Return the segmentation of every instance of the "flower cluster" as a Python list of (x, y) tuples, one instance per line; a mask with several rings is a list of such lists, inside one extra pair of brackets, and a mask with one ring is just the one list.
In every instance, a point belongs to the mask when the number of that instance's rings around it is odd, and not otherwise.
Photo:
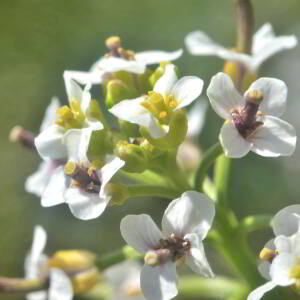
[[(195, 142), (201, 131), (205, 117), (206, 103), (199, 99), (204, 85), (203, 80), (195, 76), (180, 76), (179, 68), (172, 62), (182, 56), (182, 49), (173, 52), (157, 51), (134, 52), (123, 48), (119, 37), (113, 36), (106, 40), (108, 52), (95, 63), (88, 72), (76, 71), (64, 71), (64, 79), (68, 104), (61, 106), (57, 98), (52, 98), (37, 136), (19, 127), (14, 128), (10, 138), (36, 151), (43, 160), (38, 170), (26, 179), (25, 189), (41, 198), (41, 206), (48, 207), (65, 203), (76, 218), (87, 220), (99, 217), (108, 206), (124, 204), (129, 198), (156, 196), (171, 200), (163, 215), (161, 231), (148, 214), (128, 215), (121, 220), (120, 230), (123, 238), (135, 253), (134, 258), (144, 258), (144, 266), (129, 262), (117, 265), (121, 260), (132, 259), (125, 250), (113, 260), (110, 256), (105, 263), (92, 253), (82, 250), (59, 251), (48, 257), (43, 254), (46, 243), (46, 233), (40, 225), (35, 228), (32, 247), (25, 263), (25, 275), (28, 280), (35, 280), (41, 285), (28, 293), (28, 299), (72, 299), (74, 294), (86, 292), (106, 280), (115, 282), (112, 297), (126, 299), (136, 295), (136, 299), (159, 300), (168, 300), (178, 295), (178, 280), (176, 266), (185, 262), (191, 270), (203, 277), (215, 277), (204, 252), (203, 241), (211, 228), (217, 211), (214, 239), (223, 247), (228, 247), (233, 239), (237, 239), (236, 229), (240, 223), (226, 206), (220, 203), (218, 185), (208, 174), (208, 170), (218, 155), (223, 154), (228, 158), (241, 158), (251, 151), (266, 157), (291, 156), (295, 149), (297, 136), (293, 126), (279, 118), (284, 112), (287, 100), (287, 86), (282, 80), (266, 77), (251, 80), (247, 87), (245, 78), (248, 73), (256, 73), (263, 61), (279, 51), (295, 47), (297, 41), (294, 36), (275, 37), (270, 24), (266, 24), (253, 36), (251, 54), (239, 53), (239, 49), (229, 50), (217, 44), (201, 31), (190, 33), (185, 40), (188, 51), (195, 55), (217, 55), (243, 70), (234, 74), (226, 69), (212, 77), (206, 92), (212, 108), (225, 122), (220, 130), (219, 142), (202, 156)], [(261, 273), (270, 281), (249, 294), (248, 300), (259, 300), (264, 293), (277, 286), (291, 285), (300, 290), (300, 230), (300, 206), (292, 206), (281, 211), (273, 219), (272, 224), (276, 238), (270, 241), (260, 253), (264, 262), (260, 267)], [(95, 84), (101, 84), (104, 92), (103, 104), (92, 98), (91, 87)], [(185, 108), (195, 101), (193, 108), (187, 114)], [(154, 70), (148, 66), (158, 64)], [(101, 278), (99, 271), (104, 271)]]

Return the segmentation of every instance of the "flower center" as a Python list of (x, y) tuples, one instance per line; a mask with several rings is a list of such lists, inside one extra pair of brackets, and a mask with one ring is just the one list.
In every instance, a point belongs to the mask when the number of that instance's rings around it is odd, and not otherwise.
[(72, 99), (70, 102), (70, 107), (66, 105), (63, 106), (57, 109), (56, 113), (57, 117), (57, 119), (55, 122), (56, 124), (65, 128), (66, 130), (74, 128), (80, 128), (84, 127), (84, 124), (85, 116), (81, 109), (79, 100)]
[(254, 132), (257, 128), (264, 123), (260, 121), (257, 121), (257, 117), (260, 113), (259, 110), (259, 106), (263, 99), (263, 93), (258, 90), (251, 90), (246, 94), (245, 105), (240, 109), (235, 109), (231, 111), (232, 120), (234, 125), (242, 137), (246, 139), (250, 137)]
[(189, 241), (179, 237), (175, 236), (175, 234), (171, 234), (169, 238), (160, 240), (160, 247), (157, 249), (148, 251), (145, 256), (144, 259), (146, 264), (153, 266), (159, 265), (164, 263), (170, 260), (175, 261), (179, 260), (180, 259), (185, 256), (190, 249), (191, 245)]
[(126, 50), (121, 47), (121, 41), (120, 37), (116, 36), (112, 36), (108, 38), (107, 38), (105, 42), (105, 43), (107, 47), (110, 51), (106, 56), (108, 57), (112, 56), (113, 57), (117, 57), (122, 58), (126, 60), (135, 60), (135, 54), (134, 52), (130, 50)]
[(158, 93), (153, 91), (149, 91), (148, 94), (147, 99), (140, 104), (142, 106), (148, 110), (153, 116), (155, 116), (161, 125), (165, 125), (169, 124), (170, 118), (173, 112), (173, 111), (177, 106), (178, 105), (176, 100), (173, 95), (168, 95), (165, 97)]
[(101, 182), (96, 172), (96, 169), (93, 167), (88, 168), (84, 166), (78, 164), (72, 161), (70, 161), (66, 163), (64, 167), (64, 171), (66, 175), (72, 178), (71, 187), (75, 187), (83, 189), (85, 192), (94, 193), (99, 193), (101, 185)]

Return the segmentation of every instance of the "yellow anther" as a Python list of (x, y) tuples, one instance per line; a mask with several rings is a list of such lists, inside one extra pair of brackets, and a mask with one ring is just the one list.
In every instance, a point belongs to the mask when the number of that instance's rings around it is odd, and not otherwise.
[(154, 115), (157, 115), (158, 112), (155, 106), (149, 101), (143, 101), (145, 102), (141, 102), (140, 105), (147, 109), (148, 111)]
[(149, 251), (145, 254), (144, 259), (145, 264), (152, 266), (155, 266), (159, 264), (159, 258), (158, 254), (154, 251), (150, 251), (152, 250)]
[(159, 119), (165, 119), (167, 116), (169, 114), (165, 111), (161, 111), (159, 114)]
[(300, 279), (300, 265), (296, 265), (298, 266), (295, 266), (289, 269), (288, 276), (290, 279), (297, 278), (295, 279)]
[(61, 127), (65, 127), (65, 125), (66, 125), (64, 120), (60, 119), (58, 119), (54, 121), (55, 124), (61, 126)]
[(156, 92), (152, 91), (148, 92), (148, 97), (149, 101), (150, 101), (154, 104), (160, 103), (163, 102), (163, 98), (162, 95)]
[(72, 111), (78, 113), (82, 112), (81, 111), (81, 106), (79, 101), (75, 99), (72, 99), (70, 102), (70, 106)]
[(75, 173), (77, 165), (75, 162), (71, 161), (67, 162), (64, 166), (64, 173), (69, 176), (71, 176)]
[(66, 106), (63, 106), (57, 109), (56, 113), (58, 118), (59, 118), (65, 121), (69, 121), (73, 119), (74, 117), (74, 115), (72, 111), (69, 107), (65, 105)]
[(166, 100), (166, 105), (171, 108), (173, 109), (177, 107), (177, 102), (174, 97), (173, 95), (169, 95), (167, 96), (165, 102)]
[(87, 172), (89, 176), (92, 176), (93, 174), (96, 170), (96, 168), (92, 166), (92, 167), (89, 168)]
[(276, 255), (276, 251), (266, 248), (263, 248), (260, 253), (260, 256), (259, 254), (260, 259), (267, 261), (272, 260)]
[(264, 97), (263, 92), (259, 90), (250, 90), (247, 94), (246, 96), (247, 100), (253, 102), (257, 104), (260, 104), (262, 101)]
[(121, 45), (121, 41), (120, 37), (116, 36), (112, 36), (108, 38), (107, 38), (105, 42), (106, 47), (111, 50), (113, 50), (118, 49)]

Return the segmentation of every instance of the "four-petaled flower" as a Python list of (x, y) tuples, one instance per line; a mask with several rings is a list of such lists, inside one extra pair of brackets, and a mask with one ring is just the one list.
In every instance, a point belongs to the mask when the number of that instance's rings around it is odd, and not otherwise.
[(182, 49), (176, 50), (178, 51), (169, 52), (158, 50), (147, 51), (136, 53), (128, 50), (124, 50), (121, 46), (121, 41), (119, 37), (111, 37), (106, 40), (106, 44), (110, 51), (111, 52), (105, 55), (93, 64), (89, 72), (75, 71), (65, 71), (64, 75), (73, 79), (82, 84), (101, 84), (108, 74), (120, 71), (125, 71), (136, 74), (143, 74), (146, 70), (147, 65), (158, 64), (161, 62), (169, 62), (178, 59), (182, 55), (183, 51)]
[(87, 152), (93, 128), (84, 128), (82, 129), (71, 129), (65, 135), (63, 141), (67, 151), (68, 163), (64, 166), (58, 167), (53, 175), (42, 196), (41, 202), (44, 207), (47, 207), (63, 203), (67, 203), (73, 215), (84, 220), (96, 218), (104, 211), (111, 198), (111, 194), (109, 189), (108, 184), (117, 171), (124, 166), (125, 162), (117, 157), (113, 156), (106, 156), (103, 167), (98, 169), (93, 168), (87, 157)]
[(235, 158), (242, 157), (250, 151), (252, 151), (262, 156), (278, 157), (276, 156), (289, 156), (294, 152), (296, 144), (296, 133), (294, 127), (288, 123), (278, 118), (284, 111), (286, 106), (287, 88), (284, 82), (280, 80), (272, 78), (261, 78), (254, 82), (244, 94), (244, 97), (239, 94), (229, 76), (223, 73), (219, 73), (213, 77), (207, 90), (207, 94), (213, 108), (219, 116), (227, 120), (222, 127), (219, 138), (224, 150), (226, 156)]
[(261, 253), (260, 257), (265, 260), (259, 267), (261, 274), (269, 281), (251, 292), (247, 299), (250, 300), (258, 300), (262, 298), (264, 294), (277, 286), (288, 286), (295, 285), (299, 286), (300, 278), (300, 205), (292, 205), (281, 210), (273, 218), (271, 223), (276, 237), (267, 243)]
[(25, 260), (25, 277), (32, 280), (35, 279), (40, 279), (49, 278), (49, 286), (47, 291), (39, 291), (30, 293), (26, 296), (28, 300), (71, 300), (73, 297), (73, 289), (71, 281), (65, 272), (59, 269), (55, 268), (49, 268), (48, 263), (48, 258), (43, 252), (46, 245), (47, 235), (44, 229), (40, 226), (36, 226), (34, 230), (33, 240), (31, 249)]
[(188, 105), (196, 99), (201, 94), (203, 86), (203, 81), (199, 78), (195, 76), (186, 76), (178, 80), (175, 70), (175, 66), (171, 64), (166, 65), (164, 74), (155, 84), (153, 91), (149, 92), (147, 96), (142, 96), (136, 99), (124, 100), (112, 107), (109, 111), (120, 119), (146, 127), (148, 129), (151, 136), (156, 139), (165, 136), (168, 132), (168, 125), (175, 111)]
[(294, 48), (297, 44), (297, 39), (294, 35), (288, 36), (282, 36), (276, 37), (271, 24), (266, 23), (254, 34), (253, 38), (251, 55), (235, 52), (237, 51), (228, 49), (216, 43), (202, 31), (196, 31), (189, 33), (185, 39), (185, 43), (188, 50), (192, 55), (214, 55), (222, 58), (228, 61), (234, 61), (242, 63), (253, 72), (256, 72), (260, 65), (270, 57), (283, 50)]
[(179, 198), (172, 201), (167, 208), (162, 219), (162, 233), (158, 228), (149, 215), (144, 214), (140, 215), (129, 215), (122, 219), (120, 227), (122, 235), (126, 242), (140, 252), (145, 254), (145, 264), (142, 269), (140, 281), (142, 291), (147, 300), (166, 300), (174, 297), (178, 294), (177, 285), (176, 261), (184, 259), (193, 271), (208, 277), (213, 275), (205, 255), (202, 241), (206, 236), (212, 224), (215, 213), (213, 201), (203, 194), (193, 191), (187, 191)]

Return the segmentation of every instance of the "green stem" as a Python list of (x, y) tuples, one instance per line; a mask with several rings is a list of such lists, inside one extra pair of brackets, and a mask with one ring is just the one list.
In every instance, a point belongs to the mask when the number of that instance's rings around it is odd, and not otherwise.
[(173, 188), (163, 187), (165, 186), (147, 185), (130, 185), (126, 187), (128, 188), (129, 196), (130, 198), (143, 197), (160, 197), (168, 199), (173, 199), (179, 196), (180, 196), (183, 191), (181, 190), (177, 190)]
[(209, 279), (193, 276), (184, 276), (180, 278), (180, 286), (179, 290), (181, 295), (185, 298), (191, 298), (195, 299), (201, 297), (217, 299), (226, 299), (230, 297), (233, 297), (237, 295), (244, 295), (245, 298), (248, 292), (243, 284), (237, 281), (231, 280), (224, 278), (220, 277)]
[(199, 167), (196, 174), (195, 181), (195, 186), (196, 190), (201, 191), (202, 191), (203, 187), (203, 183), (208, 171), (209, 167), (213, 164), (217, 157), (223, 153), (223, 149), (220, 143), (218, 142), (212, 146), (205, 152)]
[(141, 259), (142, 255), (137, 252), (132, 248), (128, 246), (124, 246), (124, 247), (120, 249), (100, 257), (96, 260), (95, 264), (100, 271), (104, 270), (107, 268), (116, 264), (124, 261), (128, 259)]
[(249, 249), (245, 236), (241, 236), (239, 233), (239, 225), (233, 214), (230, 214), (230, 211), (226, 210), (219, 205), (217, 206), (216, 221), (216, 229), (219, 235), (220, 240), (219, 241), (218, 248), (219, 250), (231, 264), (233, 269), (236, 273), (239, 276), (245, 280), (250, 288), (253, 289), (262, 283), (261, 278), (258, 272), (255, 259)]
[(42, 290), (47, 289), (48, 283), (48, 282), (47, 278), (43, 280), (35, 279), (34, 280), (19, 278), (12, 278), (0, 277), (0, 293), (18, 293), (22, 294), (30, 292), (38, 291)]
[(225, 207), (226, 206), (226, 202), (229, 197), (230, 178), (231, 166), (231, 159), (222, 154), (217, 160), (215, 166), (215, 184), (216, 186), (218, 203), (223, 206)]

